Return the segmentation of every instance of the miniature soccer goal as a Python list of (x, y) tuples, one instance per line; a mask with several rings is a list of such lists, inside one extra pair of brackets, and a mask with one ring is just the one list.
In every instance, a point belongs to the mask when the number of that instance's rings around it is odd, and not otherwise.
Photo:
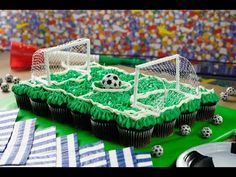
[(32, 60), (32, 68), (31, 66), (32, 75), (31, 77), (33, 81), (37, 81), (44, 84), (50, 85), (51, 83), (51, 74), (59, 73), (64, 72), (70, 69), (78, 70), (84, 73), (85, 74), (90, 75), (90, 40), (85, 38), (81, 38), (64, 44), (53, 47), (42, 49), (37, 50), (33, 55)]
[[(187, 59), (178, 54), (158, 59), (142, 64), (136, 66), (135, 70), (134, 89), (133, 98), (132, 102), (135, 107), (139, 107), (137, 100), (144, 97), (145, 94), (149, 96), (155, 93), (163, 93), (157, 100), (157, 108), (162, 109), (165, 107), (164, 103), (167, 95), (170, 90), (177, 93), (182, 93), (189, 96), (199, 96), (199, 80), (197, 75), (193, 66), (188, 59)], [(162, 81), (163, 87), (158, 89), (149, 93), (141, 93), (139, 90), (139, 84), (143, 78), (142, 75), (146, 76), (150, 76), (157, 79)], [(171, 95), (174, 97), (174, 94)]]

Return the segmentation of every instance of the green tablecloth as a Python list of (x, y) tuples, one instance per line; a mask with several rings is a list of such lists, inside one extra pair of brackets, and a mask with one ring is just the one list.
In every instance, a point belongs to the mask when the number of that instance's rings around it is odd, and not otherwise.
[[(178, 129), (174, 129), (174, 134), (168, 137), (164, 138), (152, 138), (151, 143), (144, 148), (135, 148), (135, 152), (150, 152), (153, 145), (159, 144), (163, 146), (164, 150), (164, 155), (159, 158), (153, 158), (153, 163), (155, 167), (166, 167), (175, 166), (175, 162), (179, 155), (186, 150), (194, 146), (207, 143), (212, 142), (222, 141), (228, 138), (236, 129), (236, 110), (235, 110), (220, 106), (217, 106), (216, 113), (221, 115), (224, 119), (224, 123), (220, 125), (214, 125), (207, 121), (201, 122), (197, 122), (193, 125), (191, 134), (188, 136), (182, 136), (178, 134)], [(63, 124), (52, 121), (47, 118), (37, 116), (30, 112), (21, 109), (18, 115), (17, 121), (32, 118), (37, 118), (37, 128), (40, 129), (45, 128), (51, 126), (56, 126), (57, 130), (57, 136), (60, 136), (76, 132), (78, 133), (78, 139), (79, 145), (84, 145), (96, 142), (101, 139), (96, 138), (92, 133), (88, 131), (78, 130), (68, 125)], [(8, 97), (3, 98), (0, 102), (0, 109), (8, 109), (17, 108), (16, 102), (12, 93), (10, 93)], [(200, 133), (201, 128), (205, 126), (209, 126), (213, 131), (213, 135), (209, 139), (205, 139), (201, 138)], [(104, 141), (106, 150), (109, 150), (123, 148), (123, 146), (117, 144), (109, 141)]]

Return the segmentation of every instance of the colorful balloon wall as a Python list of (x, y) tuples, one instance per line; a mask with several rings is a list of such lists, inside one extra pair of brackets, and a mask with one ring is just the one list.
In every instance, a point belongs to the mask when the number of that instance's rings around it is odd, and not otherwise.
[(83, 37), (90, 38), (91, 42), (91, 53), (153, 57), (161, 57), (178, 53), (190, 59), (202, 61), (215, 61), (236, 63), (236, 10), (2, 10), (0, 13), (0, 50), (4, 51), (10, 49), (10, 41), (13, 40), (42, 47), (47, 47), (57, 45), (75, 39)]

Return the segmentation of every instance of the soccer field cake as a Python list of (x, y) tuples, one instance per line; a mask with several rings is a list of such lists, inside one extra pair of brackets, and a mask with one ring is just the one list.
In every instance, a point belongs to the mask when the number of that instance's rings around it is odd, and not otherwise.
[(14, 85), (12, 89), (15, 95), (18, 107), (22, 109), (32, 110), (37, 115), (42, 115), (59, 122), (70, 124), (77, 128), (89, 130), (96, 136), (100, 138), (112, 141), (116, 141), (125, 146), (143, 147), (150, 143), (152, 136), (164, 137), (171, 136), (174, 128), (186, 124), (190, 126), (197, 120), (208, 120), (212, 118), (215, 110), (215, 106), (219, 100), (218, 95), (212, 90), (207, 89), (199, 85), (198, 78), (194, 69), (190, 62), (185, 58), (179, 55), (175, 55), (155, 60), (135, 66), (135, 72), (130, 73), (117, 67), (105, 66), (98, 64), (95, 58), (90, 53), (90, 41), (87, 39), (79, 39), (59, 46), (37, 50), (33, 56), (32, 73), (32, 78)]

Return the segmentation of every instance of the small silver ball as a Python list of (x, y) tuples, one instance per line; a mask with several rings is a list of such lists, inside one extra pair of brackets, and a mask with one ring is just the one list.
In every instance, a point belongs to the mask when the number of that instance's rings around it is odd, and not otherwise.
[(5, 81), (11, 83), (13, 79), (13, 76), (12, 75), (8, 73), (8, 74), (5, 75)]
[(163, 155), (164, 151), (163, 147), (160, 145), (156, 145), (152, 147), (152, 151), (151, 154), (156, 157), (161, 157)]
[(212, 134), (212, 130), (208, 127), (203, 127), (201, 131), (201, 134), (203, 138), (207, 138), (211, 137)]
[(9, 90), (9, 84), (7, 83), (2, 83), (1, 86), (1, 90), (4, 92), (8, 92)]
[(13, 81), (14, 84), (18, 84), (20, 82), (20, 78), (18, 77), (13, 77), (12, 83)]

